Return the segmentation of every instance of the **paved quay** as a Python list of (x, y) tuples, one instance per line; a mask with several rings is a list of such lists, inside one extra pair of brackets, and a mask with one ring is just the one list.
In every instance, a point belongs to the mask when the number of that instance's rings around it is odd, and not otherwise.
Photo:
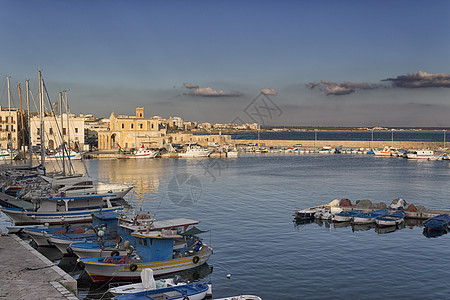
[(56, 299), (74, 300), (78, 299), (69, 289), (75, 293), (77, 290), (77, 284), (76, 280), (62, 270), (16, 235), (0, 235), (0, 270), (0, 299), (41, 299), (45, 300)]

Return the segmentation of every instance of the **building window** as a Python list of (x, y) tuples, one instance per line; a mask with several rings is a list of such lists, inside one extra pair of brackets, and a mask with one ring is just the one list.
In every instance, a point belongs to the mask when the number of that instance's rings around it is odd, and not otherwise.
[(133, 129), (134, 128), (134, 124), (130, 124), (130, 128)]
[(121, 127), (123, 130), (124, 128), (124, 124), (122, 122)]
[(143, 123), (139, 124), (139, 128), (142, 129), (143, 129), (143, 124), (141, 124)]
[(64, 135), (68, 134), (66, 132), (66, 128), (63, 128), (63, 135)]
[(40, 135), (40, 128), (37, 128), (37, 135)]
[(154, 124), (151, 124), (151, 128), (154, 129)]
[(49, 134), (52, 135), (53, 135), (53, 130), (50, 126), (49, 130)]
[(75, 128), (75, 133), (78, 133), (78, 128)]

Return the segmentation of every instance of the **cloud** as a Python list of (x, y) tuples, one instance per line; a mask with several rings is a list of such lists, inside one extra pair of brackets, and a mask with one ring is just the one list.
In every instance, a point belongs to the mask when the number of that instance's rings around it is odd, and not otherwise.
[(326, 86), (324, 90), (327, 95), (344, 95), (353, 93), (355, 90), (351, 88), (341, 86), (337, 85), (328, 85), (330, 86)]
[(277, 93), (277, 91), (275, 89), (271, 88), (263, 88), (262, 90), (261, 88), (261, 93), (267, 95), (276, 95)]
[(316, 82), (311, 82), (307, 84), (307, 87), (311, 89), (315, 89), (313, 88), (320, 86), (320, 83)]
[(330, 81), (325, 80), (321, 80), (321, 83), (313, 82), (308, 84), (309, 89), (313, 89), (317, 87), (321, 90), (323, 85), (323, 90), (326, 95), (345, 95), (353, 93), (357, 90), (366, 89), (374, 89), (380, 86), (379, 85), (371, 84), (364, 82), (348, 82), (338, 83)]
[(388, 78), (381, 81), (391, 81), (395, 87), (408, 88), (415, 88), (438, 87), (445, 87), (450, 88), (450, 74), (439, 73), (431, 74), (423, 71), (419, 71), (414, 73), (410, 73), (406, 75), (401, 75), (394, 78)]
[(187, 83), (185, 83), (183, 84), (185, 88), (192, 89), (200, 88), (199, 87), (199, 85), (195, 84)]
[(241, 96), (242, 94), (238, 92), (234, 92), (228, 93), (230, 92), (225, 92), (222, 90), (215, 90), (209, 87), (205, 88), (195, 88), (190, 91), (190, 92), (184, 94), (187, 95), (193, 96), (210, 97), (232, 97)]

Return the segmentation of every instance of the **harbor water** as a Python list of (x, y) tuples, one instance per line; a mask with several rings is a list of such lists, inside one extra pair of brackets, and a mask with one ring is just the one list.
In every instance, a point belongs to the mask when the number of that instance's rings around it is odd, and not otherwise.
[[(306, 208), (327, 203), (334, 199), (348, 198), (353, 202), (362, 199), (389, 203), (396, 198), (402, 197), (409, 203), (437, 209), (450, 209), (447, 187), (450, 181), (449, 161), (417, 161), (398, 158), (381, 158), (368, 155), (270, 154), (245, 154), (235, 158), (121, 160), (86, 160), (84, 163), (90, 175), (103, 181), (133, 185), (134, 189), (126, 198), (132, 209), (153, 215), (158, 219), (185, 217), (200, 220), (199, 229), (210, 231), (203, 234), (204, 242), (212, 246), (215, 251), (208, 262), (213, 272), (207, 271), (198, 276), (213, 283), (213, 294), (215, 298), (239, 294), (256, 294), (265, 299), (351, 299), (356, 298), (379, 299), (418, 299), (447, 298), (450, 292), (447, 280), (450, 276), (450, 269), (446, 266), (450, 236), (425, 237), (421, 224), (409, 224), (392, 232), (381, 232), (369, 227), (337, 226), (325, 223), (296, 224), (293, 220), (294, 209)], [(83, 284), (80, 289), (80, 298), (92, 298), (98, 288)], [(7, 225), (6, 217), (1, 215), (1, 228)], [(75, 165), (80, 171), (85, 168), (79, 161)]]

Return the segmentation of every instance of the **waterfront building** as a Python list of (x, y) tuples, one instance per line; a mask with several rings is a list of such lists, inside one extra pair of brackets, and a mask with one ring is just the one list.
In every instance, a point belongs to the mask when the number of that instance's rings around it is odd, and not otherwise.
[(15, 149), (19, 149), (19, 138), (21, 138), (19, 135), (21, 126), (20, 124), (20, 113), (18, 109), (14, 108), (9, 109), (4, 107), (0, 106), (0, 144), (1, 148), (6, 149), (10, 148)]
[(213, 134), (198, 135), (187, 133), (172, 133), (167, 136), (166, 143), (181, 144), (196, 143), (203, 146), (207, 146), (211, 143), (216, 143), (220, 145), (227, 144), (231, 144), (231, 135)]
[(166, 133), (166, 129), (160, 117), (146, 118), (144, 116), (144, 108), (140, 107), (136, 109), (136, 116), (117, 115), (113, 112), (110, 116), (109, 121), (109, 128), (98, 131), (98, 150), (118, 150), (119, 145), (125, 149), (138, 148), (143, 145), (149, 148), (162, 148)]
[[(74, 150), (81, 151), (85, 151), (89, 150), (85, 142), (85, 122), (87, 118), (84, 115), (76, 116), (77, 115), (62, 113), (62, 121), (60, 115), (49, 114), (44, 117), (44, 135), (45, 147), (51, 150), (57, 150), (62, 144), (62, 136), (64, 140), (64, 143)], [(30, 119), (31, 142), (33, 146), (41, 146), (40, 120), (40, 116), (36, 116)], [(70, 138), (70, 146), (68, 143)]]

